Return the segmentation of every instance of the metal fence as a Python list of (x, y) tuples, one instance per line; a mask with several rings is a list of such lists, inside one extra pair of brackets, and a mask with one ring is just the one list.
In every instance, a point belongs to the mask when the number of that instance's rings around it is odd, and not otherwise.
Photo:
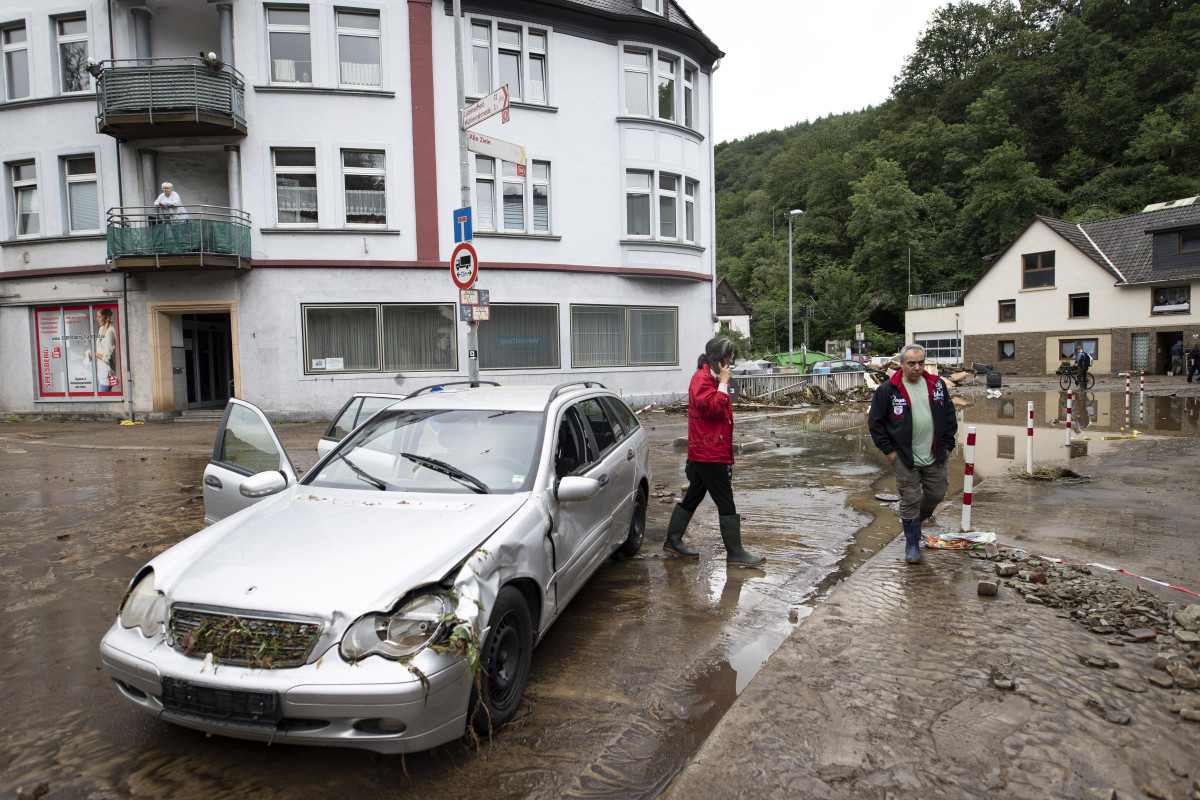
[(965, 289), (960, 291), (946, 292), (908, 296), (908, 310), (930, 309), (947, 307), (956, 305), (965, 293)]
[(730, 379), (737, 386), (740, 396), (762, 400), (767, 400), (802, 391), (812, 385), (816, 385), (830, 392), (843, 391), (859, 386), (865, 385), (865, 372), (840, 372), (825, 374), (805, 374), (801, 375), (792, 373), (736, 376)]
[(107, 60), (100, 62), (100, 77), (97, 89), (98, 127), (104, 127), (109, 118), (133, 115), (148, 115), (152, 123), (155, 114), (165, 115), (192, 114), (198, 122), (202, 116), (230, 118), (231, 127), (245, 124), (244, 82), (240, 73), (229, 66), (211, 66), (198, 58), (148, 58)]

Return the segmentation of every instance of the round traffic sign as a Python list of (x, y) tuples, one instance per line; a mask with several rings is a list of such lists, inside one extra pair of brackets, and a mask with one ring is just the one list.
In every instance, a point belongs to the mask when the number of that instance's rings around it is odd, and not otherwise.
[(478, 275), (478, 257), (472, 245), (467, 242), (462, 242), (456, 246), (451, 259), (451, 275), (456, 286), (461, 289), (467, 289), (472, 286)]

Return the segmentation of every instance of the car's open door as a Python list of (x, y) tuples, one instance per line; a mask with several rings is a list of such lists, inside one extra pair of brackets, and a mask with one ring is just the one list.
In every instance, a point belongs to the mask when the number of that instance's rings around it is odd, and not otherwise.
[(323, 457), (352, 430), (379, 411), (400, 400), (406, 395), (379, 393), (355, 393), (334, 417), (317, 446), (319, 456)]
[(205, 512), (204, 523), (209, 525), (249, 506), (262, 498), (244, 497), (240, 491), (242, 483), (251, 476), (262, 472), (277, 471), (283, 476), (287, 485), (293, 485), (297, 480), (296, 472), (283, 446), (266, 416), (255, 405), (232, 398), (228, 402), (214, 445), (212, 457), (204, 472), (203, 491)]

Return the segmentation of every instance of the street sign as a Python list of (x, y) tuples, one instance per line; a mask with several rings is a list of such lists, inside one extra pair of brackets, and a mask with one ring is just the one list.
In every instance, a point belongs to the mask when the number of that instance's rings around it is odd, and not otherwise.
[(481, 306), (478, 305), (470, 307), (472, 312), (472, 321), (478, 322), (481, 321), (490, 321), (490, 306)]
[(467, 145), (469, 151), (519, 164), (525, 164), (525, 153), (524, 148), (518, 145), (478, 133), (470, 130), (467, 134)]
[(505, 86), (461, 110), (461, 128), (466, 130), (488, 118), (507, 109), (509, 104), (508, 88)]
[(454, 283), (460, 289), (469, 289), (477, 278), (478, 272), (478, 257), (471, 244), (464, 242), (458, 245), (453, 252), (451, 260), (451, 272)]
[(472, 210), (470, 206), (458, 209), (452, 212), (454, 235), (454, 239), (455, 243), (472, 240), (473, 236), (472, 225)]
[(490, 305), (490, 290), (482, 289), (459, 289), (459, 301), (460, 305)]

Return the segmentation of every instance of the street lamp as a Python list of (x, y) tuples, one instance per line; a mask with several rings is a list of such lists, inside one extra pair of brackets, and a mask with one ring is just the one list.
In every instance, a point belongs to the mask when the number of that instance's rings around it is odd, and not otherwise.
[(795, 217), (803, 213), (799, 208), (789, 211), (788, 224), (789, 231), (788, 278), (789, 304), (789, 368), (793, 367), (793, 285), (792, 262), (792, 224)]

